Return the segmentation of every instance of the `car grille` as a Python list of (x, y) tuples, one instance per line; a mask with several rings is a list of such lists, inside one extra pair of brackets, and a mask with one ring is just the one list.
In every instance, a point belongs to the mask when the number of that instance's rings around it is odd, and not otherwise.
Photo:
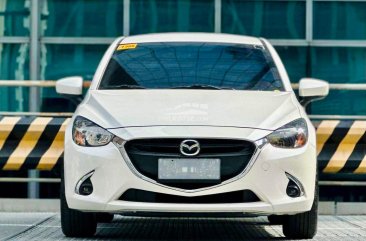
[(178, 138), (173, 138), (169, 139), (139, 139), (127, 141), (125, 145), (125, 149), (128, 156), (137, 171), (143, 175), (165, 185), (185, 189), (196, 189), (215, 185), (239, 175), (245, 169), (252, 157), (255, 151), (255, 145), (251, 142), (241, 140), (221, 139), (194, 139), (199, 142), (201, 150), (198, 155), (190, 158), (216, 158), (220, 159), (221, 180), (215, 183), (201, 182), (196, 181), (191, 183), (187, 180), (184, 182), (168, 183), (164, 183), (158, 180), (158, 162), (159, 158), (187, 158), (187, 156), (182, 155), (180, 152), (180, 143), (186, 139)]
[(123, 193), (119, 200), (133, 202), (161, 203), (166, 203), (189, 204), (217, 204), (242, 203), (257, 202), (261, 200), (250, 190), (245, 190), (223, 193), (207, 195), (191, 197), (186, 197), (182, 196), (159, 193), (141, 190), (135, 189), (129, 189)]

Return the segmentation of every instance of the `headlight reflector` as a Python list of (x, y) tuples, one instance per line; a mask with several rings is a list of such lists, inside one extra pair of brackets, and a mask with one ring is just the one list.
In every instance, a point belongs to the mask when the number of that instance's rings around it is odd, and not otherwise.
[(285, 148), (298, 148), (303, 146), (306, 144), (308, 137), (308, 132), (307, 125), (305, 119), (301, 118), (293, 121), (283, 126), (267, 136), (267, 139), (270, 144), (276, 147)]
[(73, 128), (72, 133), (73, 140), (77, 145), (84, 146), (101, 146), (106, 145), (112, 140), (113, 136), (114, 135), (96, 124), (89, 120), (80, 116), (77, 116), (73, 124)]

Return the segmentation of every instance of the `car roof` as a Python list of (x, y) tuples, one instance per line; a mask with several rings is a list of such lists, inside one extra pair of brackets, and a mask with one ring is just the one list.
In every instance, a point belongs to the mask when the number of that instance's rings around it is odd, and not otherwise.
[(260, 39), (255, 37), (246, 36), (230, 34), (216, 33), (161, 33), (157, 34), (147, 34), (131, 36), (126, 37), (122, 39), (120, 43), (136, 43), (159, 42), (202, 42), (223, 43), (246, 44), (255, 45), (263, 45)]

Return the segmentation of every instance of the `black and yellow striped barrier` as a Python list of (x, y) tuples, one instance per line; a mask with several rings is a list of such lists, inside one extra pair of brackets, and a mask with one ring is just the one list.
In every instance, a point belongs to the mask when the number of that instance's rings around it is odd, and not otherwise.
[[(69, 120), (67, 117), (37, 117), (33, 116), (29, 117), (0, 116), (0, 170), (21, 170), (27, 169), (52, 170), (55, 166), (62, 161), (64, 148), (64, 134), (65, 128)], [(319, 167), (321, 172), (326, 174), (339, 173), (343, 173), (366, 174), (366, 121), (352, 120), (325, 120), (312, 122), (317, 129), (317, 148)]]
[(322, 121), (313, 121), (314, 126), (317, 128), (317, 150), (319, 169), (323, 173), (343, 173), (366, 174), (366, 121), (358, 120), (324, 120)]
[(7, 116), (3, 117), (0, 117), (0, 170), (18, 170), (27, 169), (50, 170), (54, 168), (58, 162), (62, 159), (64, 147), (64, 131), (69, 118), (37, 117), (33, 116), (29, 117), (22, 117)]

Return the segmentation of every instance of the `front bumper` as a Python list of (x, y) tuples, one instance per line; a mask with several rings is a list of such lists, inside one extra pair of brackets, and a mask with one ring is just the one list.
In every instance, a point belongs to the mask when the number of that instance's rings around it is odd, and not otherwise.
[[(309, 143), (304, 148), (292, 149), (286, 149), (276, 148), (268, 144), (259, 149), (244, 175), (241, 177), (222, 184), (193, 191), (181, 190), (145, 180), (134, 173), (128, 165), (119, 149), (112, 143), (102, 147), (81, 147), (74, 144), (67, 131), (65, 147), (65, 187), (67, 202), (70, 208), (84, 211), (121, 213), (128, 212), (195, 212), (200, 213), (204, 212), (217, 213), (228, 212), (250, 214), (295, 214), (310, 210), (313, 203), (316, 171), (316, 154), (314, 146)], [(252, 190), (262, 201), (249, 203), (191, 204), (130, 202), (117, 200), (125, 191), (131, 188), (154, 192), (189, 197), (222, 193), (243, 190)], [(91, 178), (94, 189), (93, 193), (87, 197), (75, 193), (75, 187), (80, 178), (91, 171), (95, 171)], [(286, 188), (289, 181), (287, 177), (286, 172), (297, 178), (304, 187), (305, 194), (297, 198), (292, 198), (286, 195)], [(184, 133), (190, 133), (189, 128), (185, 126)], [(217, 133), (217, 128), (213, 128), (209, 133)]]

